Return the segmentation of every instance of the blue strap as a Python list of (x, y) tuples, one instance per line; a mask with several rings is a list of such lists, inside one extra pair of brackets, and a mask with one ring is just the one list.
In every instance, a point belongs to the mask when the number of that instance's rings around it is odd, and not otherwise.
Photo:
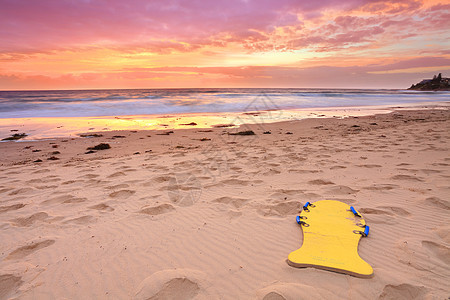
[(310, 205), (310, 202), (307, 202), (303, 207), (304, 210), (308, 210), (308, 206)]
[(350, 209), (355, 216), (360, 217), (362, 216), (355, 210), (353, 206), (351, 206)]
[(364, 232), (364, 236), (368, 236), (369, 234), (369, 226), (366, 225)]

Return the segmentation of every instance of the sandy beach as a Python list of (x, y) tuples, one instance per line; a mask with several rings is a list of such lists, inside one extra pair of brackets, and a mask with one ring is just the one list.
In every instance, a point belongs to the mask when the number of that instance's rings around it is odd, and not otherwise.
[[(295, 121), (202, 129), (196, 128), (156, 131), (107, 131), (91, 137), (0, 143), (0, 299), (362, 299), (447, 299), (450, 295), (450, 249), (450, 111), (447, 106), (426, 110), (397, 110), (389, 114), (344, 118), (320, 118)], [(370, 235), (359, 242), (359, 255), (375, 269), (373, 278), (364, 279), (313, 268), (293, 268), (286, 263), (287, 255), (302, 245), (302, 230), (294, 220), (304, 203), (323, 199), (339, 200), (355, 207), (363, 215), (371, 229)], [(103, 143), (111, 145), (109, 150), (91, 150), (87, 149)], [(233, 135), (229, 134), (250, 130), (256, 135)]]

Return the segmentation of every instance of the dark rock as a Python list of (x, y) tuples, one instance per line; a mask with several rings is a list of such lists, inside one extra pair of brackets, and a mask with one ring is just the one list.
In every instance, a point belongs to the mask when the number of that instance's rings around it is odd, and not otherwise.
[(234, 133), (229, 133), (229, 135), (255, 135), (255, 133), (251, 130), (247, 130), (249, 131), (242, 131)]
[(263, 132), (263, 134), (271, 134), (271, 132), (270, 131), (267, 131)]
[(410, 90), (431, 91), (450, 91), (450, 78), (442, 78), (442, 76), (440, 72), (436, 77), (436, 75), (431, 79), (425, 79), (420, 82), (416, 84), (412, 84), (410, 88), (407, 89)]
[(83, 137), (91, 138), (94, 137), (103, 137), (103, 135), (101, 134), (81, 134), (78, 136)]
[(101, 143), (93, 147), (88, 147), (87, 150), (104, 150), (109, 149), (112, 147), (109, 144), (105, 143)]
[(19, 133), (21, 134), (13, 134), (12, 136), (2, 139), (3, 141), (14, 140), (18, 140), (23, 138), (27, 136), (28, 136), (28, 135), (24, 133)]
[(41, 152), (41, 150), (37, 149), (33, 150), (31, 151), (33, 152)]
[(216, 125), (211, 126), (217, 128), (223, 128), (232, 127), (236, 126), (233, 124), (220, 124)]
[(156, 135), (171, 135), (169, 134), (174, 133), (174, 131), (169, 131), (162, 133)]
[(52, 156), (47, 159), (49, 160), (59, 160), (59, 158), (54, 156)]
[(55, 155), (60, 154), (60, 152), (59, 151), (55, 151), (50, 154)]
[(41, 159), (38, 159), (34, 161), (36, 163), (43, 162)]
[(182, 124), (179, 125), (191, 126), (195, 126), (198, 124), (194, 122), (190, 122), (192, 123)]
[(90, 150), (86, 152), (85, 153), (85, 154), (89, 154), (96, 153), (96, 151)]

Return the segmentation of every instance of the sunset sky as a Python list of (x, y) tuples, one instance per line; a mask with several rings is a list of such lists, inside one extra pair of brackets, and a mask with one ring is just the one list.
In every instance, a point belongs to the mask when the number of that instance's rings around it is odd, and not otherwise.
[(367, 0), (232, 0), (225, 1), (209, 0), (14, 0), (0, 0), (0, 90), (45, 89), (230, 87), (259, 87), (406, 88), (420, 80), (442, 71), (443, 76), (450, 77), (450, 1), (418, 0), (371, 1)]

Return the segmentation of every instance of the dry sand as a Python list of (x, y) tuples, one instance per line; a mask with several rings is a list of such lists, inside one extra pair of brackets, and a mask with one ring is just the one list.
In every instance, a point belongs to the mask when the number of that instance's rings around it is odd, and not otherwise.
[[(447, 299), (450, 295), (450, 212), (450, 110), (444, 108), (435, 110), (399, 111), (389, 114), (343, 119), (316, 119), (228, 128), (176, 130), (167, 136), (155, 131), (107, 132), (100, 137), (0, 143), (0, 299), (323, 299)], [(336, 199), (352, 205), (362, 213), (371, 228), (370, 236), (360, 241), (359, 255), (375, 269), (373, 278), (363, 279), (312, 268), (293, 268), (286, 264), (287, 255), (301, 246), (302, 232), (294, 219), (303, 203), (322, 199)], [(111, 144), (111, 149), (85, 155), (86, 148), (103, 142)], [(255, 136), (234, 136), (225, 133), (250, 129), (256, 132)], [(53, 156), (60, 160), (46, 160)]]

